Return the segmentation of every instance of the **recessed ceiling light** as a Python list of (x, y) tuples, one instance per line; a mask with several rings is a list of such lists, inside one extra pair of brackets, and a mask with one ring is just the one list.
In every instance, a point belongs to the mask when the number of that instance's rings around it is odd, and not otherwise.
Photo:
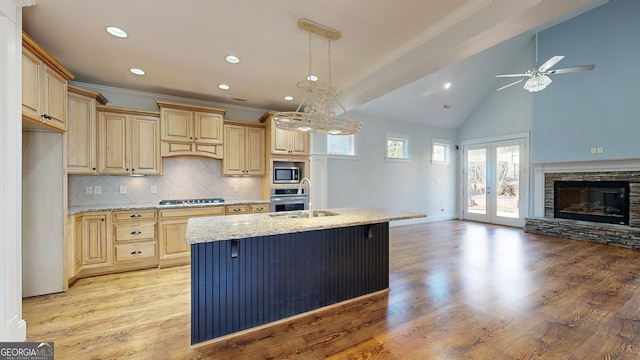
[(223, 90), (229, 90), (230, 88), (230, 86), (226, 84), (219, 84), (218, 87), (219, 88)]
[(144, 70), (137, 68), (130, 68), (129, 71), (134, 74), (139, 75), (141, 76), (146, 74)]
[(294, 97), (292, 96), (286, 96), (285, 95), (284, 100), (289, 101), (295, 100), (294, 99)]
[(451, 82), (447, 82), (444, 84), (444, 88), (447, 89), (449, 89), (452, 85), (452, 83)]
[(237, 57), (233, 55), (229, 55), (225, 57), (225, 60), (230, 63), (235, 64), (239, 63), (240, 61), (241, 60)]
[(117, 27), (111, 26), (110, 26), (106, 28), (106, 31), (110, 34), (115, 37), (122, 38), (127, 38), (128, 36), (128, 34), (123, 30)]
[(312, 81), (317, 81), (319, 78), (317, 76), (313, 75), (309, 75), (307, 78), (307, 80)]
[(299, 127), (298, 130), (301, 131), (306, 132), (311, 130), (311, 128), (309, 127)]

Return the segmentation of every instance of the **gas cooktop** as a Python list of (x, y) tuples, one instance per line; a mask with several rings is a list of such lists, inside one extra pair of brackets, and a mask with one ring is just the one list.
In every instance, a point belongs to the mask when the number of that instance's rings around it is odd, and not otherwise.
[(224, 203), (224, 199), (222, 198), (208, 198), (204, 199), (192, 199), (170, 200), (161, 200), (158, 205), (170, 205), (191, 204), (203, 204), (220, 203)]

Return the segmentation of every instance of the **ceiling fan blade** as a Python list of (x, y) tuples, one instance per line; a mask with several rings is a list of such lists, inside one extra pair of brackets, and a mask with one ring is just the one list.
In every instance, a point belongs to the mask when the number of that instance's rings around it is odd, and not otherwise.
[(592, 64), (593, 65), (587, 65), (572, 67), (558, 69), (552, 70), (547, 71), (548, 74), (559, 74), (575, 72), (593, 70), (596, 66)]
[(498, 91), (499, 91), (507, 88), (522, 82), (526, 79), (521, 79), (517, 81), (516, 81), (505, 86), (501, 87), (495, 90)]
[(494, 76), (498, 78), (505, 77), (523, 77), (530, 76), (527, 74), (503, 74), (499, 75)]
[(564, 56), (554, 56), (548, 60), (540, 66), (538, 70), (541, 72), (545, 72), (556, 64), (564, 58)]

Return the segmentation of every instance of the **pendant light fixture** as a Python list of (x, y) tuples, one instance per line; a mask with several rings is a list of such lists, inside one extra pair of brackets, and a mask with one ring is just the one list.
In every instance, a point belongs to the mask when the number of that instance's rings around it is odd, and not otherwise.
[[(348, 112), (337, 98), (341, 90), (331, 84), (331, 40), (338, 40), (342, 34), (338, 31), (307, 19), (299, 19), (297, 24), (300, 29), (309, 32), (309, 73), (306, 80), (298, 82), (297, 86), (304, 94), (304, 98), (295, 112), (277, 112), (272, 115), (277, 128), (281, 129), (337, 135), (347, 135), (359, 133), (363, 121), (351, 119)], [(312, 34), (317, 34), (328, 39), (328, 62), (329, 70), (327, 83), (320, 82), (312, 73), (311, 44)], [(331, 107), (334, 102), (342, 109), (345, 117), (336, 117)]]

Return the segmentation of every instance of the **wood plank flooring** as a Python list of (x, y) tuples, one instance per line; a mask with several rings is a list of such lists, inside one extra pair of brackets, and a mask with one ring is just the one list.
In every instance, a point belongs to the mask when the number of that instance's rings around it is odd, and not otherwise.
[(28, 341), (55, 341), (56, 359), (445, 359), (640, 359), (640, 252), (603, 245), (524, 233), (521, 229), (458, 221), (446, 221), (391, 228), (390, 293), (361, 302), (340, 306), (309, 317), (255, 332), (227, 341), (191, 348), (189, 343), (190, 325), (190, 267), (145, 270), (81, 280), (66, 293), (24, 299), (23, 314), (27, 321)]

